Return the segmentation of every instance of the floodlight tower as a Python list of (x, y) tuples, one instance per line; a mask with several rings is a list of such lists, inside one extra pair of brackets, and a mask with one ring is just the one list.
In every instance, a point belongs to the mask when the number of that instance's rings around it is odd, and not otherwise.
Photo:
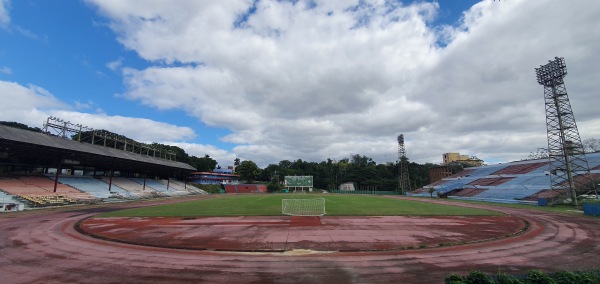
[[(563, 79), (567, 74), (566, 64), (563, 58), (555, 57), (555, 60), (550, 60), (548, 64), (535, 68), (538, 83), (544, 87), (544, 91), (546, 115), (548, 147), (551, 175), (550, 173), (552, 190), (559, 189), (567, 189), (570, 194), (573, 205), (577, 206), (576, 190), (584, 190), (591, 185), (593, 190), (593, 183), (584, 181), (591, 176), (588, 163), (584, 153), (583, 147)], [(574, 179), (576, 174), (581, 174), (582, 178)]]
[(410, 190), (410, 182), (408, 168), (408, 159), (406, 156), (406, 152), (404, 142), (404, 137), (402, 133), (397, 136), (398, 146), (398, 157), (399, 161), (398, 182), (398, 190), (400, 194), (404, 194)]

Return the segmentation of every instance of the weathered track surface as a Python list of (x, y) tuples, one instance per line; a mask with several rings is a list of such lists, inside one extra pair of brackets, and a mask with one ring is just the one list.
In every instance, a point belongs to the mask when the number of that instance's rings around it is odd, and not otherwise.
[(533, 268), (548, 271), (592, 269), (600, 268), (600, 242), (600, 219), (585, 216), (550, 213), (535, 210), (471, 205), (466, 206), (493, 209), (527, 221), (529, 225), (528, 230), (518, 236), (487, 242), (447, 247), (377, 252), (335, 252), (294, 255), (287, 253), (267, 253), (257, 254), (237, 252), (199, 251), (140, 246), (100, 240), (79, 233), (73, 228), (77, 222), (98, 213), (123, 207), (143, 206), (176, 201), (166, 201), (87, 207), (78, 207), (0, 215), (0, 276), (12, 283), (230, 283), (377, 283), (385, 282), (402, 283), (442, 283), (445, 276), (451, 273), (467, 273), (474, 269), (490, 272), (523, 273)]

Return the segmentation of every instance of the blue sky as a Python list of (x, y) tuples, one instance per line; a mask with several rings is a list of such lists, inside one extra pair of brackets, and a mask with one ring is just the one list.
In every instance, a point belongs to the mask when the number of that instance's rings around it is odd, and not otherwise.
[[(198, 133), (203, 133), (200, 142), (218, 145), (227, 149), (232, 146), (217, 140), (228, 131), (223, 128), (208, 127), (201, 122), (176, 110), (159, 111), (125, 99), (118, 95), (124, 92), (122, 73), (111, 68), (111, 63), (144, 69), (152, 64), (137, 55), (135, 51), (129, 50), (117, 41), (115, 34), (107, 25), (107, 19), (98, 14), (95, 7), (84, 1), (28, 1), (10, 1), (9, 9), (11, 20), (11, 28), (0, 32), (1, 49), (0, 60), (2, 66), (10, 66), (10, 74), (0, 73), (0, 79), (25, 85), (32, 84), (40, 86), (81, 112), (101, 112), (110, 115), (117, 115), (146, 118), (192, 128)], [(41, 123), (32, 126), (42, 127)]]
[[(0, 107), (0, 120), (16, 121), (40, 128), (45, 117), (52, 115), (96, 128), (104, 128), (142, 141), (175, 144), (198, 156), (208, 154), (224, 166), (232, 164), (234, 158), (252, 160), (263, 166), (285, 159), (316, 161), (339, 159), (354, 154), (366, 155), (381, 163), (396, 160), (395, 136), (399, 133), (405, 133), (408, 157), (415, 162), (441, 162), (441, 153), (452, 152), (478, 156), (489, 163), (517, 160), (545, 145), (545, 123), (542, 89), (535, 82), (532, 69), (556, 56), (565, 56), (571, 75), (566, 80), (582, 138), (600, 137), (598, 113), (588, 106), (599, 101), (594, 94), (597, 64), (594, 53), (599, 47), (600, 29), (595, 18), (600, 9), (598, 4), (577, 0), (570, 5), (543, 0), (481, 1), (305, 1), (180, 1), (174, 6), (171, 1), (95, 1), (0, 0), (0, 100), (7, 102)], [(236, 20), (250, 9), (243, 26), (234, 28)]]

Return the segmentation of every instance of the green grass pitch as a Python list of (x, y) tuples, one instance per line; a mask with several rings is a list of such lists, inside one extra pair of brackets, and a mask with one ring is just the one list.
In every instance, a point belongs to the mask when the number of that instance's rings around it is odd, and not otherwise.
[(300, 199), (325, 198), (327, 216), (481, 216), (502, 215), (497, 212), (486, 210), (435, 204), (425, 202), (388, 198), (377, 196), (362, 195), (306, 194), (301, 195), (283, 194), (257, 194), (255, 195), (233, 195), (210, 199), (190, 201), (173, 204), (121, 210), (102, 214), (97, 217), (184, 217), (207, 216), (282, 216), (281, 208), (282, 199), (296, 198)]

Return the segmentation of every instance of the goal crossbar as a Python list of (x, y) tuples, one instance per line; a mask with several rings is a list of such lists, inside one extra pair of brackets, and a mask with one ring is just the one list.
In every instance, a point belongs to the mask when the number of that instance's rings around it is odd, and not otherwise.
[(321, 198), (316, 198), (312, 199), (282, 199), (282, 215), (299, 216), (322, 216), (326, 214), (325, 207), (325, 199)]

